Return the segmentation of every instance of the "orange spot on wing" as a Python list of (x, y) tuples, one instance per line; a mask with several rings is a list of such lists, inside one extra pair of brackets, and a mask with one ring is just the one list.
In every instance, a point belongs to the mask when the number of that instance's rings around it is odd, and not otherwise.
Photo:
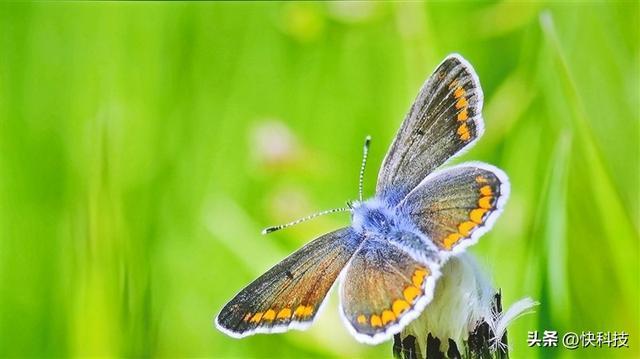
[(370, 322), (372, 327), (380, 327), (382, 326), (382, 322), (380, 317), (379, 316), (374, 314), (374, 315), (371, 316)]
[(467, 102), (466, 98), (462, 97), (460, 98), (459, 98), (455, 105), (456, 109), (461, 109), (468, 106), (468, 102)]
[(481, 197), (478, 202), (478, 204), (480, 208), (491, 209), (492, 207), (492, 203), (493, 197), (491, 196), (487, 196), (485, 197)]
[(443, 244), (446, 249), (451, 249), (453, 245), (457, 243), (457, 242), (464, 237), (461, 234), (457, 233), (452, 233), (445, 237), (444, 242)]
[(475, 180), (476, 180), (477, 183), (488, 183), (488, 181), (485, 177), (481, 176), (477, 176)]
[(276, 315), (275, 311), (271, 309), (270, 309), (268, 310), (267, 310), (262, 318), (263, 320), (270, 321), (274, 320)]
[(296, 309), (294, 313), (294, 316), (299, 318), (300, 317), (304, 316), (305, 308), (307, 308), (303, 305), (299, 305)]
[(454, 92), (454, 94), (455, 98), (459, 98), (463, 96), (465, 94), (465, 90), (460, 86), (458, 86)]
[(485, 214), (488, 210), (483, 208), (477, 208), (479, 209), (475, 209), (470, 212), (470, 219), (474, 222), (478, 224), (481, 224), (484, 216)]
[(366, 316), (361, 314), (357, 317), (357, 321), (358, 323), (363, 325), (366, 324)]
[(419, 267), (416, 271), (416, 273), (421, 274), (419, 275), (425, 276), (429, 274), (429, 270), (426, 268)]
[(253, 313), (247, 313), (243, 319), (243, 321), (247, 322), (251, 318), (252, 314)]
[(250, 320), (250, 322), (255, 323), (256, 323), (260, 322), (261, 318), (262, 318), (263, 314), (262, 312), (258, 312), (253, 315), (253, 316)]
[(392, 309), (395, 315), (399, 316), (404, 312), (410, 308), (410, 306), (408, 302), (404, 300), (400, 299), (394, 301), (392, 305)]
[(480, 188), (480, 193), (484, 196), (491, 196), (493, 193), (491, 186), (487, 185), (484, 186)]
[(388, 310), (384, 310), (381, 315), (382, 324), (385, 325), (388, 323), (396, 320), (396, 317), (392, 311)]
[(420, 288), (422, 284), (427, 273), (427, 271), (423, 269), (419, 269), (414, 272), (414, 273), (412, 277), (412, 282), (414, 286)]
[(466, 108), (459, 112), (457, 116), (457, 120), (463, 122), (467, 120), (468, 118), (468, 111)]
[(457, 133), (460, 137), (461, 139), (465, 141), (470, 139), (470, 134), (468, 126), (467, 126), (465, 122), (458, 127)]
[(306, 306), (306, 307), (303, 314), (305, 315), (303, 316), (311, 316), (309, 315), (313, 314), (314, 309), (313, 306)]
[(458, 82), (457, 78), (456, 80), (455, 78), (450, 84), (448, 87), (450, 88), (448, 89), (451, 89), (456, 86), (457, 86)]
[(403, 294), (405, 298), (409, 303), (413, 303), (414, 300), (420, 295), (421, 291), (420, 289), (416, 287), (411, 285), (404, 289)]
[(302, 318), (307, 317), (313, 314), (314, 308), (315, 307), (311, 306), (299, 305), (295, 310), (293, 314), (296, 318)]
[(466, 221), (459, 224), (458, 229), (460, 234), (465, 237), (469, 236), (470, 232), (478, 225), (475, 223), (470, 221)]
[(276, 318), (279, 319), (288, 319), (290, 318), (292, 313), (290, 308), (285, 308), (279, 311)]

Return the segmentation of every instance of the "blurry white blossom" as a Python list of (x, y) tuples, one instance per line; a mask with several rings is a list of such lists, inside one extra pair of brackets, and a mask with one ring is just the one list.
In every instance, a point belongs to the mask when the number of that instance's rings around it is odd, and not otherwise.
[(250, 142), (249, 140), (250, 151), (253, 157), (259, 164), (269, 166), (288, 164), (295, 161), (298, 157), (301, 150), (297, 139), (293, 133), (282, 121), (271, 119), (259, 122), (250, 129)]
[(340, 1), (338, 2), (331, 2), (327, 3), (329, 14), (337, 20), (349, 23), (358, 23), (367, 21), (373, 18), (378, 13), (379, 4), (374, 2), (356, 1)]

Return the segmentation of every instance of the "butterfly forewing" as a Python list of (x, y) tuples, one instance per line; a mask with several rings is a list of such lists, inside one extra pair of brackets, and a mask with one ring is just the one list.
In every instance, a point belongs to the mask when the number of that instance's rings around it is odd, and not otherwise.
[(481, 115), (483, 96), (479, 82), (474, 70), (468, 62), (458, 55), (450, 55), (437, 68), (423, 86), (403, 123), (384, 160), (378, 176), (377, 189), (378, 195), (393, 203), (397, 203), (426, 176), (461, 150), (469, 146), (482, 134), (483, 126)]
[(419, 228), (425, 234), (442, 250), (450, 252), (458, 252), (475, 242), (479, 236), (489, 230), (500, 213), (508, 197), (509, 191), (509, 182), (503, 171), (484, 163), (467, 163), (433, 173), (411, 192), (406, 197), (399, 205), (400, 211), (409, 215), (412, 220)]
[(216, 318), (216, 325), (224, 332), (235, 337), (241, 337), (256, 333), (280, 332), (293, 328), (303, 329), (312, 322), (316, 315), (320, 306), (337, 277), (358, 247), (361, 241), (351, 228), (343, 228), (320, 237), (309, 243), (279, 263), (246, 287), (227, 304)]
[(375, 344), (388, 339), (417, 316), (432, 298), (436, 280), (439, 274), (437, 265), (417, 260), (407, 252), (389, 243), (388, 238), (372, 238), (368, 237), (354, 256), (346, 270), (341, 285), (341, 313), (348, 329), (360, 341), (371, 344)]

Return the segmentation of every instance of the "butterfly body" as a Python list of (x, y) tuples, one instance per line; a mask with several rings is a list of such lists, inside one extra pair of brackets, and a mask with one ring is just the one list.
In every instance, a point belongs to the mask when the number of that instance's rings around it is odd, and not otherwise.
[(394, 208), (388, 205), (383, 201), (375, 197), (363, 202), (356, 201), (352, 204), (352, 226), (356, 232), (365, 235), (368, 233), (378, 233), (387, 234), (393, 231), (405, 229), (407, 224), (405, 218), (399, 218)]
[(418, 256), (422, 260), (438, 261), (435, 253), (438, 249), (419, 229), (412, 221), (408, 213), (401, 208), (387, 202), (384, 198), (375, 197), (363, 202), (355, 202), (352, 206), (352, 222), (351, 226), (355, 232), (364, 239), (364, 246), (371, 242), (381, 242), (387, 245), (394, 245), (402, 248), (413, 256)]
[(500, 169), (477, 161), (438, 170), (447, 160), (467, 149), (481, 136), (484, 127), (481, 116), (483, 94), (472, 66), (457, 54), (446, 58), (424, 84), (395, 138), (384, 160), (378, 176), (375, 196), (365, 201), (355, 201), (350, 205), (351, 225), (318, 237), (276, 265), (241, 291), (222, 309), (215, 322), (217, 327), (230, 336), (241, 337), (257, 333), (271, 333), (306, 328), (314, 319), (334, 282), (340, 277), (340, 313), (348, 330), (359, 341), (374, 344), (387, 340), (418, 316), (432, 300), (441, 267), (453, 256), (460, 254), (490, 228), (502, 211), (509, 193), (508, 177)]

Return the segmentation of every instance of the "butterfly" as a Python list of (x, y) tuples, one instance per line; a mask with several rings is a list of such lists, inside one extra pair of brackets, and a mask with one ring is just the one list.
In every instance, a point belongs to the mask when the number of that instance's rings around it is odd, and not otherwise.
[[(501, 212), (509, 195), (509, 179), (503, 171), (486, 163), (470, 162), (442, 169), (441, 165), (472, 146), (483, 133), (482, 107), (483, 96), (478, 77), (470, 64), (457, 53), (446, 57), (424, 84), (403, 122), (383, 161), (377, 180), (375, 197), (362, 200), (362, 181), (369, 143), (367, 138), (360, 176), (360, 199), (349, 203), (348, 207), (319, 213), (323, 214), (344, 210), (351, 211), (351, 225), (320, 236), (286, 258), (239, 292), (221, 311), (215, 319), (215, 326), (224, 333), (237, 338), (259, 333), (276, 333), (294, 329), (306, 329), (316, 317), (330, 289), (339, 278), (340, 314), (348, 330), (360, 342), (376, 344), (389, 339), (419, 315), (432, 299), (441, 268), (447, 259), (462, 252), (491, 228)], [(277, 226), (264, 230), (270, 232), (286, 226)]]

